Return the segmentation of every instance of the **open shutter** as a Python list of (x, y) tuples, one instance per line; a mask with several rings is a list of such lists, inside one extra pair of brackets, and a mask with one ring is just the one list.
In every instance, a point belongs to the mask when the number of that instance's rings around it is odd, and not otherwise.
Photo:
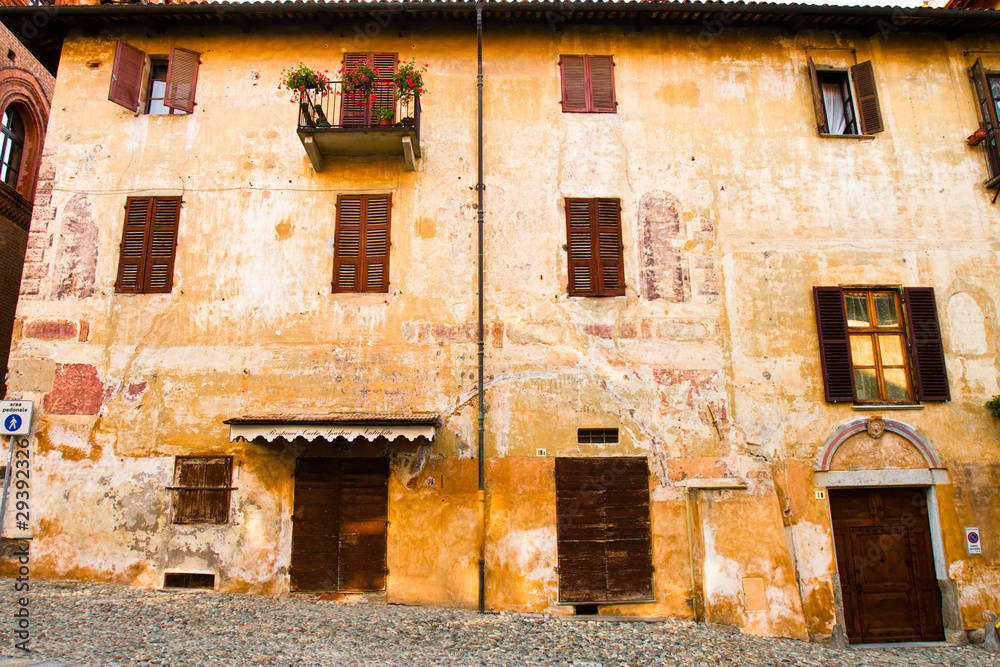
[(882, 132), (884, 128), (880, 110), (873, 69), (871, 61), (865, 61), (850, 68), (850, 74), (852, 79), (857, 100), (857, 107), (859, 112), (862, 134), (873, 134)]
[(120, 251), (120, 259), (115, 292), (124, 293), (139, 293), (143, 291), (143, 283), (145, 271), (147, 225), (153, 198), (143, 197), (132, 197), (127, 200), (124, 226)]
[(598, 252), (598, 242), (593, 211), (596, 204), (596, 199), (567, 199), (566, 203), (568, 254), (569, 288), (568, 292), (570, 296), (596, 296), (598, 292), (597, 260)]
[(365, 195), (363, 199), (364, 208), (363, 215), (363, 260), (362, 292), (388, 292), (389, 254), (389, 237), (391, 200), (389, 196)]
[(361, 265), (362, 195), (339, 195), (337, 201), (337, 216), (336, 220), (333, 292), (338, 293), (360, 291)]
[(614, 75), (614, 64), (611, 56), (588, 56), (587, 60), (591, 99), (590, 111), (597, 112), (615, 113), (617, 104), (615, 96)]
[(989, 178), (992, 179), (1000, 174), (1000, 147), (998, 147), (998, 134), (1000, 134), (1000, 120), (998, 120), (997, 104), (981, 58), (978, 58), (972, 69), (972, 76), (977, 102), (982, 120), (981, 127), (987, 131), (987, 135), (984, 146)]
[(941, 334), (933, 288), (904, 288), (904, 295), (911, 352), (913, 359), (919, 400), (930, 401), (950, 401), (950, 395)]
[(172, 46), (171, 48), (165, 84), (164, 105), (171, 108), (190, 113), (194, 111), (196, 85), (197, 81), (200, 54), (189, 50)]
[(109, 100), (133, 112), (137, 112), (139, 107), (139, 99), (146, 54), (142, 51), (118, 39), (116, 49), (109, 93)]
[[(395, 109), (395, 88), (393, 82), (397, 61), (396, 53), (376, 53), (371, 55), (374, 66), (379, 71), (374, 90), (376, 97), (371, 109)], [(370, 123), (374, 120), (373, 113), (368, 122)]]
[(562, 94), (562, 112), (588, 112), (587, 84), (585, 56), (573, 55), (562, 55), (560, 59)]
[(171, 292), (176, 251), (179, 216), (181, 205), (181, 197), (159, 197), (153, 199), (153, 210), (147, 233), (148, 243), (148, 257), (145, 275), (145, 293), (167, 293)]
[(604, 296), (625, 295), (623, 272), (623, 253), (620, 211), (620, 199), (597, 199), (597, 231), (599, 247), (599, 294)]
[(814, 103), (814, 107), (817, 119), (817, 125), (819, 133), (826, 134), (829, 132), (824, 100), (821, 87), (819, 82), (817, 69), (813, 60), (810, 56), (808, 59), (808, 65), (813, 93)]
[(839, 287), (814, 287), (813, 291), (826, 400), (830, 402), (851, 402), (856, 400), (854, 376), (848, 334), (843, 289)]

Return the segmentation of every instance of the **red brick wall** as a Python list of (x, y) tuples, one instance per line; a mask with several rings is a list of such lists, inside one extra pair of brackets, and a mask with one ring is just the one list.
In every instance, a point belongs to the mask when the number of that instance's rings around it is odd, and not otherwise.
[(0, 373), (0, 395), (6, 394), (6, 371), (21, 274), (28, 233), (10, 221), (0, 218)]

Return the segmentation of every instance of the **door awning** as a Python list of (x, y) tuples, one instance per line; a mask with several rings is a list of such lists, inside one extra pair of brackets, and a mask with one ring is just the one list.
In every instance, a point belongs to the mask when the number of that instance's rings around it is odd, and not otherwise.
[(381, 436), (391, 441), (400, 437), (412, 441), (421, 436), (432, 441), (439, 421), (438, 416), (424, 413), (404, 414), (338, 413), (325, 415), (265, 415), (236, 417), (225, 421), (230, 427), (230, 441), (263, 439), (270, 443), (279, 438), (290, 440), (301, 438), (312, 441), (318, 438), (332, 442), (341, 438), (351, 441), (362, 438), (372, 441)]

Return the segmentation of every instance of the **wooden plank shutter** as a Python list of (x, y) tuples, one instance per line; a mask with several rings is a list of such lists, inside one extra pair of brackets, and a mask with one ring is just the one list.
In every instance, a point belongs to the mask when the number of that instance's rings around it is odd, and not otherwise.
[(172, 46), (170, 53), (165, 85), (164, 104), (165, 106), (190, 113), (194, 111), (195, 95), (198, 73), (200, 53)]
[(984, 66), (981, 57), (976, 60), (972, 70), (972, 76), (974, 84), (977, 101), (982, 119), (984, 124), (984, 129), (991, 129), (995, 130), (1000, 129), (1000, 120), (998, 120), (997, 108), (990, 89)]
[(593, 211), (596, 206), (596, 199), (588, 199), (566, 198), (566, 209), (568, 249), (569, 296), (596, 296), (599, 290), (598, 277), (598, 244)]
[(363, 259), (362, 292), (388, 292), (390, 215), (391, 201), (389, 196), (365, 195), (363, 199), (364, 210)]
[(133, 112), (137, 112), (139, 107), (139, 100), (146, 55), (143, 51), (118, 39), (117, 43), (109, 93), (109, 100)]
[(588, 105), (586, 63), (586, 57), (578, 55), (562, 55), (560, 59), (562, 94), (562, 112), (585, 112), (589, 110)]
[(174, 523), (182, 524), (199, 523), (227, 523), (229, 518), (230, 491), (232, 476), (232, 457), (178, 457), (175, 462), (175, 499)]
[(230, 499), (231, 495), (230, 488), (232, 481), (232, 459), (228, 457), (205, 460), (204, 486), (207, 488), (202, 493), (202, 511), (201, 515), (204, 521), (219, 524), (226, 524), (229, 519)]
[(587, 56), (587, 73), (589, 81), (589, 90), (591, 99), (590, 110), (596, 112), (614, 113), (617, 106), (614, 81), (614, 64), (612, 56)]
[(146, 197), (129, 197), (126, 202), (125, 220), (120, 250), (120, 256), (116, 287), (116, 293), (139, 293), (143, 291), (145, 274), (147, 225), (153, 199)]
[(950, 394), (940, 328), (933, 288), (904, 288), (904, 295), (911, 352), (914, 361), (918, 398), (927, 401), (950, 401)]
[(625, 294), (625, 289), (623, 271), (623, 251), (619, 199), (596, 199), (597, 232), (599, 247), (599, 294), (605, 296), (620, 296)]
[(819, 133), (826, 134), (829, 132), (824, 100), (816, 66), (812, 58), (808, 57), (808, 65), (813, 93), (814, 103), (814, 107), (817, 119), (817, 125)]
[(865, 61), (850, 68), (850, 73), (857, 98), (857, 106), (859, 113), (862, 134), (873, 134), (882, 132), (884, 128), (881, 114), (873, 69), (871, 61)]
[(181, 205), (181, 197), (158, 197), (153, 199), (152, 209), (147, 230), (147, 257), (144, 289), (145, 293), (167, 293), (171, 292), (176, 251), (179, 216)]
[(202, 493), (201, 489), (205, 484), (206, 467), (204, 459), (188, 458), (177, 458), (175, 462), (175, 487), (194, 487), (192, 488), (179, 488), (175, 490), (174, 523), (179, 524), (195, 523), (201, 521)]
[(856, 400), (856, 393), (844, 301), (843, 289), (839, 287), (813, 287), (813, 293), (826, 398), (830, 402), (851, 402)]

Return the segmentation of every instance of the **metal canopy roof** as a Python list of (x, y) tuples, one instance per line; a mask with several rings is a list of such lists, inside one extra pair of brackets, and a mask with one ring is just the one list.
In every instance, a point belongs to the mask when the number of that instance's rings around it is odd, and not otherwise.
[[(316, 24), (329, 31), (369, 19), (376, 11), (388, 16), (395, 30), (417, 29), (417, 22), (466, 21), (471, 29), (477, 3), (464, 0), (422, 0), (398, 2), (360, 2), (355, 0), (322, 2), (298, 1), (259, 3), (199, 2), (173, 4), (136, 4), (0, 7), (0, 21), (13, 32), (45, 67), (55, 73), (62, 43), (70, 29), (97, 35), (102, 30), (142, 27), (161, 33), (176, 28), (218, 25), (249, 32), (256, 26), (279, 24)], [(1000, 12), (993, 10), (812, 5), (757, 2), (630, 1), (620, 2), (555, 2), (530, 0), (508, 1), (494, 0), (481, 3), (486, 22), (541, 22), (557, 30), (577, 24), (610, 23), (632, 25), (637, 31), (648, 25), (699, 25), (721, 19), (725, 26), (781, 29), (790, 34), (812, 29), (855, 31), (867, 36), (900, 31), (942, 32), (949, 39), (965, 34), (1000, 31)]]

